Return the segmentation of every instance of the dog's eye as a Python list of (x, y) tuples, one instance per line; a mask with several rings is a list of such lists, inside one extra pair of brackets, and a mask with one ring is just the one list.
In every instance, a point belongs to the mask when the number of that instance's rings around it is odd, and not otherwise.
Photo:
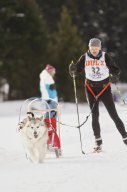
[(33, 129), (33, 127), (30, 128)]
[(36, 127), (39, 128), (39, 126)]

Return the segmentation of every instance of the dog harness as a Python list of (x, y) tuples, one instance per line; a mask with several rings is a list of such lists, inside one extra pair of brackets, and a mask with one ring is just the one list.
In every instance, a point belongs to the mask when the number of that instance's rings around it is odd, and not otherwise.
[(90, 86), (87, 82), (86, 80), (85, 83), (85, 84), (88, 89), (95, 98), (98, 99), (103, 93), (110, 85), (110, 82), (108, 82), (100, 92), (96, 95), (95, 94)]

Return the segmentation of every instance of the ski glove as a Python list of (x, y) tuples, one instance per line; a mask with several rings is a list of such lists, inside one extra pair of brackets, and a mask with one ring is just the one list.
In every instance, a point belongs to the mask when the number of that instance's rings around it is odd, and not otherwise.
[(118, 74), (116, 75), (117, 74), (114, 75), (110, 74), (110, 79), (111, 83), (116, 84), (119, 80), (119, 75)]
[(72, 65), (72, 62), (69, 66), (69, 72), (71, 76), (71, 77), (76, 76), (76, 73), (77, 69), (75, 64), (73, 63)]
[(56, 90), (56, 88), (55, 84), (51, 84), (49, 87), (50, 90)]

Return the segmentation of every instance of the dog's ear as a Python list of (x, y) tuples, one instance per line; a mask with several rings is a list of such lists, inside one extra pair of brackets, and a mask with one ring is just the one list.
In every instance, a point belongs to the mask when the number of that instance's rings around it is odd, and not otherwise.
[(29, 116), (27, 117), (30, 122), (33, 118)]
[(46, 123), (44, 122), (46, 121), (41, 121), (41, 126), (47, 127)]
[(24, 128), (24, 127), (26, 124), (28, 120), (26, 117), (24, 120), (23, 118), (23, 121), (18, 124), (18, 128), (19, 130), (23, 128)]
[(33, 115), (35, 114), (31, 112), (27, 112), (27, 116), (31, 118), (32, 118), (36, 117)]
[(40, 118), (41, 121), (44, 121), (44, 117), (43, 114)]
[(35, 117), (33, 113), (31, 112), (27, 112), (27, 117), (29, 121), (33, 120)]
[(47, 124), (46, 124), (44, 116), (42, 115), (40, 118), (41, 123), (42, 121), (42, 126), (48, 127), (47, 126)]

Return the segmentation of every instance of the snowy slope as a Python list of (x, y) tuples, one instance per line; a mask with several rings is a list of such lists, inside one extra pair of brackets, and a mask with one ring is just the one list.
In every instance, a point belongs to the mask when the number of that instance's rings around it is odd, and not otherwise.
[[(114, 124), (108, 115), (102, 104), (100, 107), (100, 121), (102, 130), (103, 146), (103, 152), (98, 154), (91, 153), (94, 145), (94, 139), (91, 126), (91, 116), (88, 121), (81, 129), (83, 144), (83, 149), (86, 154), (82, 155), (80, 148), (79, 133), (78, 129), (70, 127), (61, 126), (61, 137), (63, 156), (59, 159), (56, 158), (54, 153), (46, 154), (45, 164), (33, 164), (27, 161), (24, 152), (20, 136), (17, 130), (18, 117), (19, 109), (23, 101), (16, 101), (14, 102), (8, 102), (0, 103), (0, 174), (0, 192), (52, 192), (50, 191), (59, 192), (66, 192), (70, 191), (75, 192), (126, 192), (127, 188), (127, 147), (123, 143), (121, 137), (116, 129)], [(75, 104), (67, 103), (61, 105), (61, 122), (72, 125), (77, 125), (76, 107)], [(80, 104), (79, 108), (80, 114), (80, 118), (81, 124), (85, 119), (86, 115), (90, 114), (88, 106), (84, 104)], [(127, 126), (127, 106), (117, 106), (120, 116)]]

